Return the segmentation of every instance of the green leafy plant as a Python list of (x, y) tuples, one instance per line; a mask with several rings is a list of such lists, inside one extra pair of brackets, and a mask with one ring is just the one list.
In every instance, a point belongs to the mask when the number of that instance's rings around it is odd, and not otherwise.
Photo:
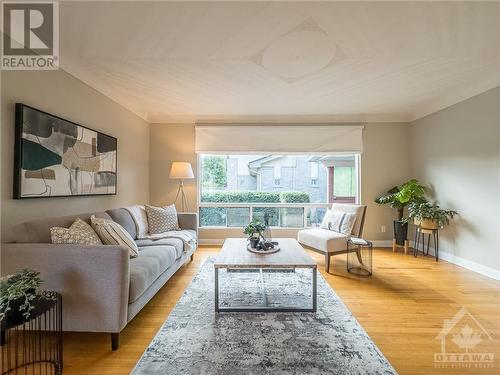
[(20, 302), (18, 309), (21, 314), (28, 319), (33, 308), (32, 302), (38, 295), (38, 289), (42, 283), (42, 281), (37, 271), (26, 269), (23, 270), (13, 275), (11, 275), (0, 278), (0, 320), (4, 319), (8, 311), (12, 310), (10, 304), (14, 301)]
[(405, 221), (415, 220), (419, 222), (423, 220), (432, 220), (438, 227), (442, 227), (450, 224), (450, 220), (454, 218), (454, 216), (459, 214), (453, 210), (445, 210), (439, 207), (438, 203), (422, 202), (414, 202), (409, 205), (408, 210), (408, 218), (405, 219)]
[(259, 219), (253, 219), (244, 229), (244, 234), (248, 235), (250, 239), (251, 238), (254, 237), (254, 238), (258, 238), (262, 237), (262, 233), (265, 231), (266, 227)]
[(425, 186), (419, 183), (419, 181), (415, 179), (411, 179), (403, 184), (392, 188), (385, 194), (375, 199), (375, 202), (379, 204), (387, 204), (398, 211), (398, 220), (403, 220), (404, 212), (405, 207), (413, 203), (423, 203), (427, 201), (424, 196), (425, 192)]

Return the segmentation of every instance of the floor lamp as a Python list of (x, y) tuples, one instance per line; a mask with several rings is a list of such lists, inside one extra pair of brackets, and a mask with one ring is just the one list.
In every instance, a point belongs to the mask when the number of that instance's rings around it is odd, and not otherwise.
[(186, 179), (193, 179), (194, 177), (193, 171), (190, 162), (173, 162), (171, 168), (169, 178), (174, 179), (180, 180), (179, 186), (175, 200), (174, 205), (175, 203), (177, 207), (177, 202), (180, 198), (181, 202), (181, 212), (189, 211), (189, 206), (187, 198), (184, 191), (184, 186), (183, 181)]

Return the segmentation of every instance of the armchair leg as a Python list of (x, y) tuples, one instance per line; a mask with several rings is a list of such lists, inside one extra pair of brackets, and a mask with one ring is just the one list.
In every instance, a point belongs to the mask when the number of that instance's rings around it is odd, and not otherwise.
[(330, 254), (327, 252), (325, 255), (325, 269), (327, 273), (329, 273), (330, 263)]
[(114, 351), (118, 350), (119, 346), (119, 333), (111, 333), (111, 345), (112, 351)]

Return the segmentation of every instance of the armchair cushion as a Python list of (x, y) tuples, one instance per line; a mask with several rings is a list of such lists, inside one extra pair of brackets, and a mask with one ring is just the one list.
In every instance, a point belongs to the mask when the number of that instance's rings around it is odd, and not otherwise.
[(312, 229), (308, 229), (302, 230), (298, 232), (298, 239), (299, 243), (303, 244), (310, 247), (326, 253), (332, 253), (346, 250), (346, 242), (349, 236), (331, 230), (319, 228), (314, 228)]

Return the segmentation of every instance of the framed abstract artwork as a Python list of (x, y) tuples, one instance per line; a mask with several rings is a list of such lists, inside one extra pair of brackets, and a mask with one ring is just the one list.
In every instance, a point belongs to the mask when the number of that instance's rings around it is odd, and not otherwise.
[(117, 139), (113, 137), (20, 103), (16, 103), (15, 124), (16, 128), (15, 141), (14, 187), (13, 191), (14, 199), (53, 197), (88, 196), (95, 195), (114, 195), (117, 191)]

